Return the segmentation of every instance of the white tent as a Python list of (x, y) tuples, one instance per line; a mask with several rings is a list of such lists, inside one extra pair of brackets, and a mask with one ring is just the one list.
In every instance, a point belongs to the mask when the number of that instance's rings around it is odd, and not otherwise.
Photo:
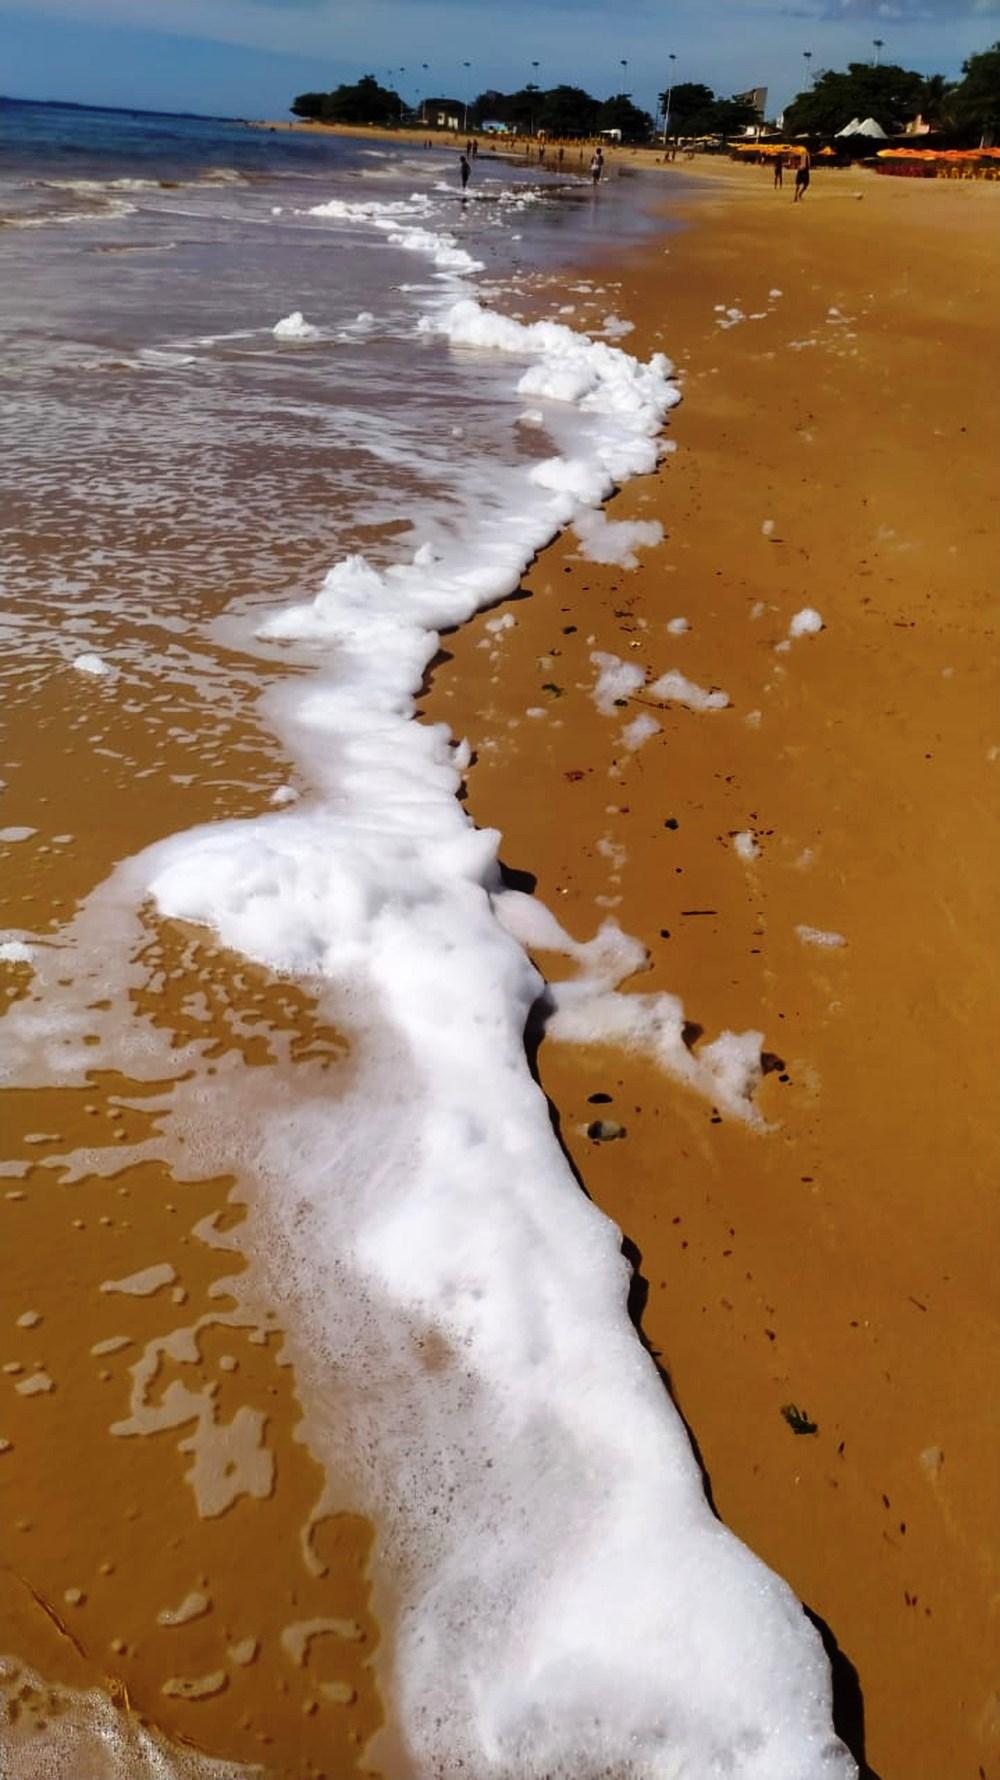
[(862, 121), (855, 117), (852, 121), (837, 133), (837, 137), (848, 137), (858, 135), (876, 139), (886, 139), (886, 133), (873, 117), (869, 117)]

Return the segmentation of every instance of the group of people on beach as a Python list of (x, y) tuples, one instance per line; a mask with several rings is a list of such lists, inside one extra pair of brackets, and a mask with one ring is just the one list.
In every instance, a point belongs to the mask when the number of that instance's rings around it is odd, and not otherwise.
[[(478, 155), (478, 144), (475, 139), (470, 139), (459, 157), (459, 175), (463, 196), (470, 181), (472, 164)], [(604, 169), (604, 151), (599, 145), (595, 150), (590, 163), (590, 176), (592, 184), (595, 188), (602, 180)], [(544, 163), (545, 148), (544, 143), (538, 150), (540, 164)], [(564, 158), (564, 149), (560, 145), (557, 158), (561, 168)]]
[(795, 165), (794, 203), (800, 202), (809, 186), (810, 180), (811, 158), (807, 149), (803, 148), (794, 163), (791, 157), (777, 155), (774, 160), (773, 181), (774, 189), (783, 189), (783, 178), (785, 166)]

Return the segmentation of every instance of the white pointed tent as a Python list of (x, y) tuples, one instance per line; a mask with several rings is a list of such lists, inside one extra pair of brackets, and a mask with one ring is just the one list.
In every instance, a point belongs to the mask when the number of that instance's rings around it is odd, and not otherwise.
[(862, 121), (855, 117), (852, 121), (837, 133), (837, 137), (846, 137), (858, 135), (876, 139), (886, 140), (886, 133), (874, 118), (870, 116)]

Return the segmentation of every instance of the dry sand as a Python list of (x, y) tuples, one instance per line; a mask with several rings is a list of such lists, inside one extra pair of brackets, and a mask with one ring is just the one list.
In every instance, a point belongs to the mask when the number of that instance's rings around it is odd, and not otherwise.
[[(788, 1580), (837, 1641), (841, 1727), (883, 1780), (998, 1775), (996, 1531), (1000, 1499), (997, 1411), (997, 837), (996, 420), (985, 390), (996, 377), (997, 192), (821, 172), (799, 208), (762, 173), (726, 168), (710, 200), (687, 211), (689, 230), (606, 272), (593, 314), (612, 308), (637, 323), (630, 350), (667, 349), (684, 372), (685, 401), (669, 428), (678, 452), (611, 503), (612, 518), (661, 518), (668, 537), (631, 572), (580, 561), (570, 536), (536, 563), (514, 629), (492, 636), (480, 618), (452, 639), (426, 710), (468, 734), (476, 753), (467, 805), (475, 820), (501, 828), (504, 855), (581, 939), (609, 912), (649, 947), (652, 969), (633, 984), (682, 996), (694, 1048), (726, 1027), (762, 1029), (771, 1067), (757, 1100), (774, 1129), (762, 1136), (726, 1120), (636, 1056), (542, 1043), (538, 1070), (585, 1188), (622, 1227), (640, 1266), (634, 1306), (694, 1436), (718, 1513)], [(648, 694), (606, 718), (593, 705), (594, 648), (728, 692), (728, 710), (649, 709)], [(826, 628), (780, 649), (793, 613), (818, 607)], [(621, 730), (642, 709), (662, 731), (630, 754)], [(619, 1141), (592, 1142), (586, 1126), (603, 1116), (627, 1128)], [(844, 936), (843, 947), (804, 945), (799, 924)], [(794, 1404), (817, 1430), (796, 1435), (782, 1411)], [(760, 855), (741, 859), (732, 838), (749, 832)], [(666, 633), (674, 616), (690, 619), (688, 635)]]
[[(683, 996), (691, 1035), (759, 1026), (773, 1065), (757, 1099), (774, 1129), (759, 1135), (730, 1122), (637, 1057), (541, 1045), (538, 1068), (585, 1189), (620, 1223), (638, 1259), (635, 1311), (695, 1436), (718, 1511), (824, 1619), (839, 1646), (843, 1728), (859, 1748), (861, 1683), (868, 1762), (886, 1780), (996, 1779), (997, 1318), (995, 1296), (996, 797), (995, 645), (989, 610), (994, 439), (988, 402), (996, 307), (995, 192), (820, 174), (798, 211), (759, 174), (712, 167), (716, 188), (688, 213), (689, 229), (594, 277), (593, 311), (631, 317), (635, 351), (667, 350), (685, 369), (685, 401), (670, 429), (679, 451), (613, 503), (614, 517), (662, 517), (668, 539), (632, 573), (580, 561), (570, 538), (540, 558), (499, 639), (480, 619), (447, 642), (425, 709), (468, 733), (477, 750), (467, 805), (579, 938), (610, 912), (651, 947), (652, 970), (635, 984)], [(323, 1575), (301, 1546), (322, 1480), (295, 1432), (300, 1410), (273, 1317), (217, 1284), (241, 1269), (230, 1180), (177, 1182), (150, 1164), (74, 1180), (47, 1169), (2, 1184), (7, 1263), (3, 1420), (5, 1646), (52, 1684), (101, 1687), (173, 1738), (287, 1778), (348, 1773), (381, 1715), (369, 1661), (377, 1642), (365, 1566), (372, 1532), (358, 1516), (332, 1516), (316, 1535)], [(2, 925), (54, 925), (121, 855), (190, 822), (239, 812), (250, 763), (265, 790), (286, 768), (252, 724), (197, 743), (201, 771), (181, 795), (164, 772), (127, 800), (115, 778), (140, 756), (189, 767), (180, 747), (108, 729), (106, 753), (80, 754), (88, 691), (71, 674), (57, 696), (28, 680), (10, 713), (14, 750), (33, 759), (51, 825), (77, 834), (71, 850), (33, 849), (0, 908)], [(195, 1024), (259, 1063), (292, 1050), (298, 1067), (338, 1069), (348, 1049), (339, 1034), (315, 1028), (309, 998), (200, 942), (153, 931), (148, 1012), (183, 1038)], [(96, 1074), (87, 1089), (1, 1097), (9, 1152), (60, 1160), (88, 1145), (103, 1156), (156, 1130), (135, 1084)], [(726, 690), (728, 710), (656, 710), (662, 731), (629, 755), (620, 731), (643, 705), (599, 716), (591, 699), (595, 647)], [(187, 1422), (145, 1435), (112, 1434), (137, 1407), (135, 1365), (158, 1353), (150, 1401), (173, 1388), (206, 1394), (214, 1422), (241, 1432), (196, 1481)], [(31, 1748), (64, 1701), (20, 1679), (11, 1716)], [(776, 652), (792, 614), (809, 603), (823, 612), (825, 631)], [(796, 938), (797, 923), (840, 932), (847, 945), (819, 951)], [(585, 1135), (595, 1116), (615, 1119), (627, 1135), (602, 1144)], [(818, 1430), (795, 1436), (781, 1410), (794, 1403)], [(742, 830), (756, 835), (760, 856), (744, 862), (731, 843)], [(716, 304), (763, 317), (720, 327)], [(75, 1756), (75, 1780), (104, 1771)]]

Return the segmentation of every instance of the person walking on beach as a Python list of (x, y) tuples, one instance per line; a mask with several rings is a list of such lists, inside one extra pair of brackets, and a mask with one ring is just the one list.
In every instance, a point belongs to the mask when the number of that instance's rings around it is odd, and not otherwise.
[(596, 187), (601, 180), (603, 169), (603, 156), (599, 147), (595, 152), (591, 160), (590, 167), (590, 174), (593, 186)]
[(784, 155), (778, 155), (774, 157), (773, 176), (773, 181), (774, 189), (781, 189), (783, 185)]
[(799, 203), (804, 196), (810, 182), (810, 169), (811, 163), (808, 151), (803, 149), (799, 163), (796, 170), (795, 179), (794, 203)]
[(469, 160), (463, 152), (460, 156), (460, 174), (462, 193), (464, 194), (470, 179), (471, 168)]

